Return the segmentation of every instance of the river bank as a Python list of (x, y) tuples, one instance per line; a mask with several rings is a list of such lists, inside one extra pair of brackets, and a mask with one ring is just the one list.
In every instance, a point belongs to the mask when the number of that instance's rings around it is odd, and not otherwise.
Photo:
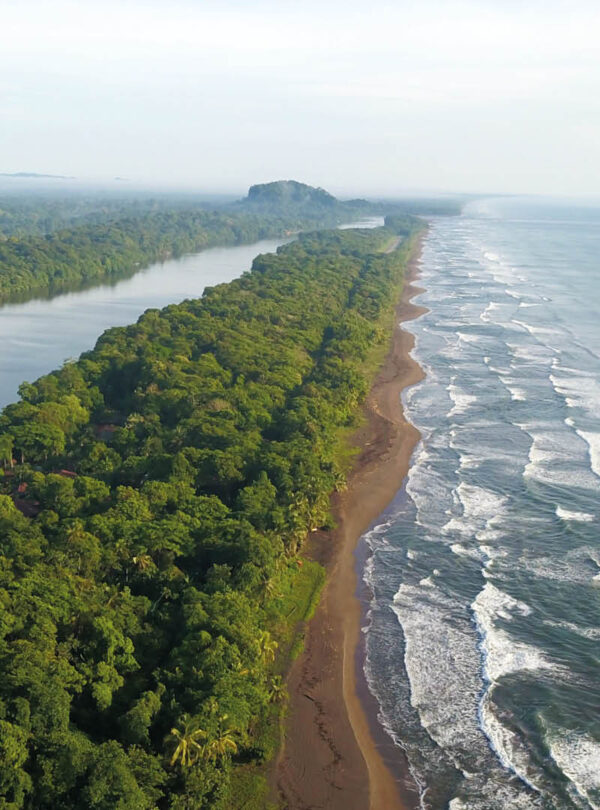
[(424, 378), (422, 370), (410, 355), (415, 339), (399, 325), (417, 317), (426, 310), (410, 302), (421, 290), (413, 284), (418, 274), (420, 241), (407, 268), (401, 301), (396, 309), (395, 326), (389, 351), (365, 404), (365, 421), (352, 439), (360, 451), (345, 491), (336, 495), (332, 504), (337, 527), (333, 532), (312, 535), (308, 554), (326, 566), (329, 576), (321, 601), (307, 632), (304, 651), (294, 664), (289, 676), (290, 709), (283, 748), (274, 773), (275, 788), (284, 806), (292, 810), (326, 807), (330, 810), (408, 810), (416, 804), (416, 794), (410, 784), (399, 749), (392, 769), (384, 732), (378, 727), (374, 702), (364, 680), (360, 655), (362, 609), (357, 594), (356, 546), (362, 534), (392, 500), (408, 470), (410, 458), (421, 434), (404, 418), (400, 392)]
[(290, 239), (263, 240), (248, 245), (210, 248), (195, 254), (155, 264), (117, 282), (94, 285), (84, 290), (67, 292), (50, 299), (38, 298), (22, 303), (0, 305), (0, 340), (4, 349), (0, 358), (0, 408), (18, 399), (18, 388), (23, 381), (31, 382), (61, 365), (67, 360), (93, 348), (100, 335), (108, 328), (135, 323), (145, 310), (179, 303), (185, 299), (201, 297), (206, 287), (232, 281), (250, 268), (257, 254), (273, 253)]

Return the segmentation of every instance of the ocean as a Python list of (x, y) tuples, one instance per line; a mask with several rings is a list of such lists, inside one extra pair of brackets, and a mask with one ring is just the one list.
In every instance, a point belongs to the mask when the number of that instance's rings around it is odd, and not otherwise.
[(426, 291), (414, 300), (430, 311), (405, 327), (416, 336), (415, 354), (427, 378), (404, 393), (405, 414), (422, 433), (405, 486), (364, 538), (372, 552), (363, 574), (372, 598), (366, 624), (366, 676), (380, 707), (380, 721), (405, 753), (424, 808), (458, 810), (600, 808), (600, 205), (526, 197), (471, 201), (460, 217), (434, 219), (424, 244), (420, 282)]

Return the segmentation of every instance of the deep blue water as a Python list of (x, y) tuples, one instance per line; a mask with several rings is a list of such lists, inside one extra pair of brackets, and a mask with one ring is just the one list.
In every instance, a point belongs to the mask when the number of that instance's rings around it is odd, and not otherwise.
[(506, 808), (600, 809), (600, 207), (547, 200), (506, 198), (471, 203), (461, 217), (434, 220), (423, 251), (421, 283), (427, 291), (416, 300), (430, 311), (407, 327), (416, 335), (415, 355), (428, 374), (425, 380), (404, 394), (407, 416), (423, 433), (404, 489), (365, 539), (374, 551), (364, 574), (373, 594), (367, 634), (367, 677), (381, 707), (381, 719), (397, 743), (405, 749), (414, 776), (422, 790), (422, 807), (483, 810)]

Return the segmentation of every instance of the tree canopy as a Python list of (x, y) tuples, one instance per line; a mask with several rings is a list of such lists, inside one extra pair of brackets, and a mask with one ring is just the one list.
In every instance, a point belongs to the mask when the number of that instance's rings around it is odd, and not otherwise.
[[(272, 255), (258, 256), (250, 272), (233, 282), (208, 289), (201, 299), (146, 312), (135, 325), (108, 330), (81, 359), (22, 387), (20, 401), (6, 407), (0, 416), (0, 763), (0, 808), (125, 810), (235, 807), (230, 778), (235, 769), (266, 757), (255, 729), (282, 698), (276, 668), (281, 628), (291, 621), (279, 591), (294, 584), (302, 571), (295, 558), (306, 532), (329, 523), (329, 495), (344, 482), (335, 447), (339, 430), (350, 423), (370, 384), (364, 361), (375, 343), (386, 340), (385, 318), (397, 297), (416, 221), (398, 217), (382, 229), (309, 233)], [(383, 252), (396, 233), (406, 237), (397, 251)]]

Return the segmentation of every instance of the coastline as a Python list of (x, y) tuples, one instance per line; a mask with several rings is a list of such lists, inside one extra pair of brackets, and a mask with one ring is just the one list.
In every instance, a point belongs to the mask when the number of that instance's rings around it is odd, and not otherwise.
[(318, 807), (338, 810), (412, 810), (418, 800), (401, 754), (378, 724), (376, 703), (369, 691), (362, 671), (364, 606), (359, 597), (360, 584), (355, 553), (359, 539), (393, 499), (407, 474), (413, 450), (421, 437), (417, 429), (405, 420), (400, 392), (424, 378), (424, 372), (410, 354), (415, 338), (400, 325), (421, 315), (427, 310), (410, 302), (422, 290), (413, 283), (418, 275), (422, 241), (421, 236), (407, 267), (401, 299), (396, 308), (391, 346), (364, 405), (366, 419), (352, 439), (360, 451), (344, 492), (336, 494), (331, 502), (337, 526), (333, 532), (312, 534), (306, 553), (326, 566), (328, 577), (321, 601), (307, 630), (304, 651), (292, 666), (288, 679), (290, 704), (283, 747), (276, 763), (273, 782), (281, 804), (289, 810), (311, 810)]

